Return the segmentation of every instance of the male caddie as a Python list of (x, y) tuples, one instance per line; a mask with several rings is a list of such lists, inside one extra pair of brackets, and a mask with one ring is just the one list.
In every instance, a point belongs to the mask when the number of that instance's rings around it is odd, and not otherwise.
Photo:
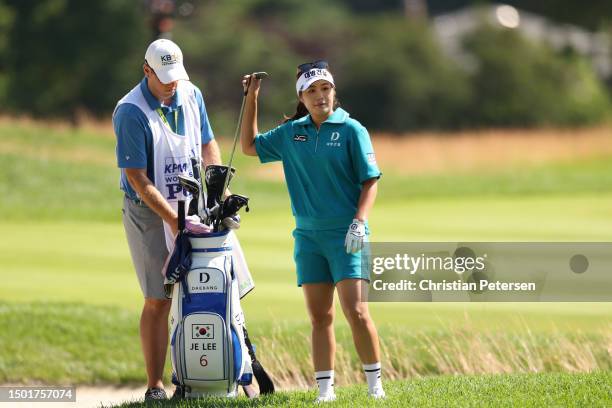
[(168, 315), (171, 302), (164, 296), (162, 268), (177, 229), (177, 200), (189, 200), (178, 181), (178, 174), (193, 175), (191, 157), (205, 164), (221, 164), (219, 149), (212, 132), (201, 91), (191, 83), (183, 64), (182, 51), (173, 41), (160, 39), (150, 44), (146, 52), (143, 68), (144, 76), (141, 82), (119, 101), (113, 116), (113, 124), (117, 139), (116, 155), (121, 174), (120, 185), (125, 194), (123, 209), (123, 221), (132, 259), (145, 300), (140, 322), (140, 334), (148, 381), (145, 400), (167, 399), (162, 380), (168, 343)]

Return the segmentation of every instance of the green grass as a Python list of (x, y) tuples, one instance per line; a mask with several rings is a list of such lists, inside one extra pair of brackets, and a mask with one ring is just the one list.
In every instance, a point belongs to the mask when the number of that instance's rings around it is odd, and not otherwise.
[[(20, 223), (12, 221), (0, 225), (0, 235), (9, 238), (0, 242), (3, 266), (0, 275), (3, 283), (0, 287), (0, 299), (13, 302), (81, 302), (86, 304), (116, 306), (135, 311), (141, 307), (142, 299), (130, 258), (121, 225), (114, 223), (78, 223), (62, 222)], [(372, 304), (371, 308), (378, 322), (391, 324), (398, 321), (419, 327), (433, 327), (440, 321), (453, 321), (468, 312), (480, 327), (489, 327), (501, 317), (521, 323), (523, 319), (535, 327), (550, 328), (556, 325), (587, 328), (597, 327), (610, 321), (612, 304), (522, 304), (518, 305), (496, 304), (399, 304)], [(246, 222), (240, 234), (245, 252), (256, 281), (256, 289), (245, 298), (245, 308), (250, 324), (256, 327), (272, 320), (294, 324), (307, 322), (301, 290), (296, 287), (291, 252), (290, 230), (285, 223), (275, 230), (287, 229), (285, 237), (272, 234), (259, 235), (254, 224), (261, 223), (260, 216), (253, 215), (252, 223)], [(593, 241), (604, 236), (590, 236)]]
[(23, 383), (42, 382), (50, 384), (99, 383), (119, 383), (141, 382), (143, 378), (141, 353), (138, 332), (138, 317), (136, 313), (119, 308), (107, 307), (103, 308), (74, 303), (36, 303), (32, 304), (10, 303), (0, 303), (0, 323), (4, 330), (0, 331), (0, 343), (2, 347), (0, 354), (0, 383)]
[[(564, 321), (564, 325), (556, 327), (536, 324), (532, 313), (525, 313), (528, 319), (510, 319), (509, 313), (489, 310), (484, 317), (467, 308), (475, 318), (462, 315), (460, 310), (445, 309), (437, 321), (433, 316), (441, 309), (435, 305), (432, 309), (407, 307), (403, 311), (405, 318), (397, 322), (390, 322), (385, 312), (378, 315), (382, 359), (386, 364), (385, 377), (391, 379), (443, 374), (476, 374), (491, 373), (612, 370), (609, 348), (612, 343), (609, 312), (593, 313), (594, 320), (588, 324), (582, 321), (588, 314), (577, 313), (573, 322), (566, 321), (572, 315), (559, 310), (547, 314), (548, 324)], [(124, 308), (76, 303), (44, 302), (35, 303), (1, 302), (0, 307), (0, 327), (11, 328), (0, 332), (0, 383), (19, 383), (40, 382), (54, 384), (79, 384), (102, 383), (126, 384), (141, 383), (145, 380), (138, 333), (138, 313)], [(305, 320), (276, 319), (266, 322), (256, 319), (247, 323), (253, 341), (258, 347), (259, 357), (280, 387), (284, 389), (307, 385), (312, 381), (309, 330)], [(354, 350), (351, 334), (346, 325), (342, 324), (336, 329), (338, 386), (360, 381), (360, 363)], [(421, 314), (428, 316), (431, 321), (420, 324)], [(166, 365), (166, 379), (170, 379), (170, 364)], [(505, 315), (509, 317), (502, 323), (495, 320)]]
[[(0, 228), (0, 326), (12, 328), (0, 332), (0, 382), (32, 382), (123, 383), (142, 382), (144, 378), (137, 329), (138, 315), (142, 300), (121, 225), (121, 194), (118, 188), (118, 172), (114, 163), (114, 137), (105, 131), (51, 128), (42, 125), (0, 122), (0, 210), (4, 216)], [(386, 172), (380, 183), (379, 196), (370, 218), (373, 241), (610, 241), (612, 226), (612, 157), (595, 158), (489, 171), (406, 176)], [(481, 350), (500, 339), (518, 351), (522, 340), (540, 352), (547, 350), (568, 351), (582, 342), (600, 343), (599, 353), (610, 347), (611, 303), (555, 304), (417, 304), (370, 304), (384, 341), (405, 337), (402, 347), (418, 356), (396, 375), (426, 375), (449, 372), (470, 373), (457, 367), (444, 368), (433, 352), (419, 354), (417, 345), (426, 338), (438, 343), (449, 336), (461, 337), (465, 343), (447, 344), (448, 348), (474, 345), (475, 338), (466, 335), (460, 326), (468, 327), (487, 340)], [(258, 287), (243, 301), (250, 331), (257, 342), (298, 340), (291, 347), (302, 351), (302, 360), (290, 361), (308, 377), (309, 371), (307, 338), (309, 329), (301, 290), (295, 286), (291, 233), (293, 223), (286, 188), (281, 182), (260, 179), (257, 160), (238, 155), (235, 164), (239, 172), (231, 189), (251, 197), (251, 212), (242, 216), (244, 221), (239, 236)], [(338, 308), (338, 336), (348, 370), (357, 362), (345, 322)], [(540, 357), (541, 371), (556, 371), (568, 358), (550, 361)], [(609, 370), (610, 355), (597, 354), (594, 366)], [(582, 371), (592, 366), (582, 361)]]
[[(4, 220), (26, 221), (34, 217), (38, 220), (82, 220), (112, 222), (120, 220), (119, 210), (121, 194), (118, 188), (118, 170), (115, 165), (114, 138), (108, 131), (94, 130), (49, 128), (39, 124), (30, 124), (3, 122), (0, 126), (0, 154), (3, 164), (0, 168), (0, 192), (3, 196), (0, 206)], [(581, 208), (585, 214), (600, 196), (612, 192), (612, 159), (604, 156), (570, 161), (566, 160), (542, 165), (515, 166), (495, 171), (470, 171), (436, 174), (404, 176), (385, 171), (385, 162), (380, 165), (385, 174), (381, 180), (378, 200), (373, 214), (372, 225), (378, 228), (377, 221), (411, 218), (418, 213), (420, 219), (435, 221), (437, 215), (445, 214), (456, 218), (478, 214), (483, 210), (497, 221), (505, 217), (526, 212), (527, 218), (523, 225), (528, 225), (531, 205), (527, 198), (533, 199), (538, 207), (545, 206), (554, 211), (542, 220), (558, 221), (565, 209), (576, 211)], [(253, 216), (258, 215), (278, 217), (278, 225), (291, 224), (290, 209), (286, 188), (283, 183), (263, 179), (256, 170), (260, 168), (257, 159), (237, 154), (234, 162), (239, 174), (232, 183), (233, 189), (252, 198)], [(524, 207), (508, 212), (502, 207), (524, 202)], [(452, 209), (457, 200), (470, 207)], [(387, 210), (402, 210), (394, 218)], [(438, 206), (437, 210), (421, 211), (431, 205)], [(524, 239), (529, 239), (533, 233), (525, 230)], [(408, 229), (409, 237), (419, 236)], [(461, 232), (473, 236), (469, 228)], [(549, 225), (542, 225), (544, 236)], [(442, 237), (447, 231), (442, 230), (437, 236)], [(226, 156), (229, 149), (227, 145), (223, 150)], [(428, 233), (438, 228), (426, 228)]]
[[(367, 396), (365, 384), (338, 388), (336, 402), (324, 405), (331, 407), (339, 406), (346, 407), (366, 406), (379, 407), (546, 407), (609, 407), (612, 403), (612, 374), (604, 372), (595, 372), (586, 374), (527, 374), (475, 376), (446, 376), (414, 379), (409, 381), (394, 381), (385, 383), (387, 398), (382, 401), (374, 401)], [(152, 407), (150, 406), (192, 408), (204, 406), (227, 407), (266, 407), (289, 406), (310, 406), (316, 397), (315, 391), (302, 391), (298, 392), (283, 392), (250, 400), (243, 397), (233, 400), (222, 399), (200, 400), (187, 400), (179, 402), (168, 402), (156, 404), (130, 403), (121, 405), (122, 408)]]

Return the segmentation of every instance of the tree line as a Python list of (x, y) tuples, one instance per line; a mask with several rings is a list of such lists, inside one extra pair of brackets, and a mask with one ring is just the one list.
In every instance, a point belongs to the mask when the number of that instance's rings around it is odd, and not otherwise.
[[(571, 49), (556, 51), (544, 44), (533, 43), (515, 31), (482, 23), (463, 39), (462, 48), (474, 63), (468, 68), (447, 56), (426, 20), (407, 20), (403, 13), (391, 10), (365, 14), (350, 7), (342, 0), (243, 0), (239, 2), (193, 0), (194, 9), (187, 18), (176, 17), (172, 38), (183, 48), (186, 67), (192, 79), (203, 91), (210, 117), (217, 134), (230, 134), (234, 128), (241, 97), (240, 78), (246, 73), (265, 69), (271, 74), (261, 93), (262, 126), (272, 126), (294, 111), (296, 100), (294, 88), (296, 65), (316, 59), (327, 59), (335, 76), (340, 104), (371, 129), (398, 132), (417, 129), (452, 129), (492, 126), (584, 125), (607, 120), (610, 109), (610, 92), (587, 60)], [(0, 61), (0, 98), (4, 112), (37, 116), (75, 118), (83, 111), (103, 117), (111, 114), (117, 100), (142, 78), (142, 64), (146, 47), (151, 40), (150, 17), (142, 2), (114, 0), (4, 0), (0, 2), (0, 49), (5, 57)]]

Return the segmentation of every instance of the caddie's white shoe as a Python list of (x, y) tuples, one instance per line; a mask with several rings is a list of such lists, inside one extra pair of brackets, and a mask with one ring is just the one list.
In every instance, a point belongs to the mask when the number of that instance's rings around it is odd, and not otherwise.
[(386, 398), (386, 395), (383, 389), (381, 388), (375, 388), (373, 391), (369, 392), (369, 396), (375, 399), (382, 399)]
[(331, 402), (336, 400), (336, 396), (334, 392), (322, 395), (319, 395), (315, 401), (316, 403), (320, 403)]

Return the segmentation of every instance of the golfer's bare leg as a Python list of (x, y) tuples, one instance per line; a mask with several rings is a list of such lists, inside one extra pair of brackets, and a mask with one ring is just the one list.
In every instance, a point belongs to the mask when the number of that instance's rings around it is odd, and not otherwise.
[(168, 316), (171, 304), (170, 300), (146, 298), (142, 312), (140, 323), (140, 334), (148, 381), (147, 388), (155, 387), (159, 388), (163, 388), (163, 384), (162, 380), (168, 343)]
[(302, 286), (312, 326), (312, 344), (313, 362), (315, 371), (322, 371), (333, 370), (334, 366), (335, 342), (335, 338), (333, 326), (334, 314), (333, 300), (334, 286), (330, 283), (316, 283), (314, 284), (303, 284)]
[(359, 279), (346, 279), (337, 283), (336, 288), (337, 288), (343, 312), (351, 328), (355, 346), (362, 363), (367, 364), (375, 363), (380, 361), (380, 357), (378, 336), (376, 328), (369, 314), (368, 306), (368, 302), (361, 302), (361, 286), (363, 281)]

